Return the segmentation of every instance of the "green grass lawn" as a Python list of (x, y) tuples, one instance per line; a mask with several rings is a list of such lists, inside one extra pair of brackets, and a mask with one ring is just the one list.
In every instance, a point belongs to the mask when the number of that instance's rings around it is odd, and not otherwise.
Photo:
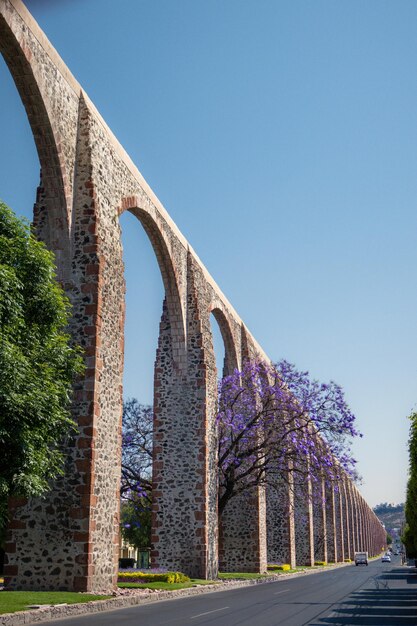
[(206, 580), (202, 579), (191, 579), (191, 581), (182, 583), (153, 582), (143, 583), (139, 583), (119, 582), (118, 585), (119, 588), (135, 588), (148, 589), (171, 590), (190, 588), (199, 585), (205, 585), (218, 583), (219, 581)]
[(94, 595), (72, 592), (50, 592), (6, 591), (0, 591), (0, 614), (11, 613), (18, 611), (27, 610), (29, 605), (40, 605), (44, 604), (48, 605), (55, 604), (68, 604), (83, 603), (95, 600), (104, 600), (112, 596)]

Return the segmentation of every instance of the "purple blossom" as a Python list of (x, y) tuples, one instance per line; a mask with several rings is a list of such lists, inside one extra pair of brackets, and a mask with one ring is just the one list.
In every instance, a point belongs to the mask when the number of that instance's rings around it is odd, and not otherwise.
[(241, 372), (237, 370), (219, 382), (219, 403), (217, 415), (218, 435), (219, 481), (220, 485), (219, 502), (220, 515), (231, 497), (262, 483), (267, 483), (271, 476), (286, 476), (291, 471), (292, 476), (308, 477), (319, 485), (324, 476), (327, 481), (338, 482), (346, 472), (351, 477), (355, 476), (355, 463), (349, 447), (350, 440), (360, 434), (355, 425), (355, 417), (346, 402), (342, 388), (334, 382), (322, 383), (309, 378), (308, 372), (300, 372), (291, 364), (284, 360), (274, 366), (258, 361), (245, 364)]

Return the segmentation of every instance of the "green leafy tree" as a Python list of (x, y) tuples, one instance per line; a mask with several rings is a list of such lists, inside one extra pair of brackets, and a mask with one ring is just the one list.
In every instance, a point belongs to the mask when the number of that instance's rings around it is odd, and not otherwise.
[(373, 509), (373, 510), (377, 515), (391, 513), (398, 513), (403, 511), (404, 507), (404, 503), (396, 504), (384, 503), (383, 503), (376, 505)]
[(127, 501), (122, 502), (121, 509), (121, 530), (123, 538), (130, 544), (139, 549), (149, 548), (151, 539), (151, 507), (149, 502), (146, 498), (138, 496), (136, 499), (132, 497)]
[(402, 538), (401, 538), (406, 548), (408, 557), (417, 558), (417, 412), (410, 414), (410, 431), (408, 444), (409, 446), (409, 477), (407, 485), (406, 501), (405, 506), (405, 512), (406, 524)]
[(75, 427), (69, 412), (73, 380), (83, 369), (79, 348), (72, 346), (66, 330), (70, 309), (69, 302), (56, 279), (53, 255), (31, 234), (29, 225), (19, 220), (5, 204), (0, 201), (0, 521), (4, 523), (7, 498), (11, 496), (35, 496), (47, 491), (49, 481), (62, 473), (63, 459), (62, 443)]

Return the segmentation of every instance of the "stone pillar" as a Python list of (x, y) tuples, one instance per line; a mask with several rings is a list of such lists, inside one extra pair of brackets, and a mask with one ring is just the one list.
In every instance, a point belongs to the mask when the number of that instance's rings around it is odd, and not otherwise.
[(361, 537), (360, 514), (360, 510), (358, 500), (358, 493), (355, 485), (351, 482), (351, 495), (353, 504), (354, 516), (354, 520), (355, 536), (356, 546), (355, 550), (360, 552), (361, 548)]
[(370, 514), (370, 510), (371, 510), (365, 502), (365, 506), (366, 526), (366, 538), (367, 544), (366, 542), (368, 552), (372, 551), (371, 550), (371, 533)]
[(369, 518), (368, 507), (365, 501), (363, 500), (364, 521), (365, 535), (365, 549), (370, 555), (370, 539)]
[(294, 496), (295, 545), (296, 545), (296, 562), (298, 566), (305, 565), (314, 565), (314, 529), (311, 482), (309, 478), (295, 475)]
[(381, 551), (385, 549), (387, 545), (386, 542), (386, 531), (377, 517), (375, 513), (371, 511), (373, 522), (373, 536), (374, 554), (377, 555), (381, 553)]
[[(73, 305), (73, 315), (70, 325), (72, 335), (83, 348), (86, 368), (83, 379), (76, 384), (72, 414), (79, 431), (65, 443), (67, 454), (64, 475), (51, 486), (51, 491), (41, 499), (12, 502), (12, 520), (8, 545), (14, 544), (14, 552), (9, 555), (5, 573), (9, 589), (38, 590), (61, 589), (95, 592), (111, 592), (116, 585), (119, 536), (119, 503), (122, 396), (124, 302), (124, 282), (120, 230), (114, 220), (116, 207), (104, 191), (98, 168), (100, 157), (95, 127), (89, 111), (81, 97), (79, 107), (77, 151), (74, 186), (74, 209), (72, 217), (72, 246), (62, 258), (72, 257), (71, 267), (61, 273), (70, 277), (64, 287)], [(38, 207), (38, 223), (45, 223), (40, 214), (48, 207)], [(54, 233), (53, 229), (44, 228), (44, 233)]]
[(266, 508), (265, 487), (260, 486), (247, 493), (241, 494), (229, 500), (220, 519), (219, 538), (219, 558), (220, 572), (246, 572), (265, 573), (267, 569), (266, 522)]
[(379, 536), (378, 535), (378, 529), (376, 523), (375, 516), (372, 514), (370, 514), (370, 520), (369, 520), (371, 531), (371, 546), (372, 556), (377, 556), (375, 555), (379, 554), (378, 545)]
[(365, 544), (365, 536), (364, 521), (364, 517), (363, 502), (360, 494), (357, 491), (357, 500), (359, 515), (359, 549), (362, 551), (366, 551)]
[(327, 547), (327, 542), (328, 538), (327, 533), (327, 519), (325, 485), (323, 480), (318, 480), (313, 486), (313, 495), (312, 499), (313, 517), (314, 543), (314, 559), (317, 561), (327, 562), (328, 558)]
[(335, 532), (336, 546), (337, 562), (343, 562), (345, 557), (344, 546), (344, 523), (343, 523), (345, 512), (343, 506), (343, 500), (340, 488), (340, 484), (339, 483), (334, 486), (333, 492), (335, 505)]
[(351, 481), (348, 479), (348, 496), (350, 500), (351, 506), (351, 517), (350, 519), (351, 523), (351, 527), (352, 543), (353, 555), (358, 549), (357, 538), (357, 512), (354, 494)]
[(346, 478), (346, 495), (349, 506), (348, 512), (349, 516), (350, 541), (351, 547), (350, 554), (350, 558), (353, 559), (354, 558), (354, 554), (357, 549), (356, 524), (356, 514), (354, 501), (352, 496), (352, 492), (351, 483), (350, 479)]
[(386, 532), (373, 510), (367, 507), (368, 512), (369, 524), (369, 539), (370, 549), (372, 556), (376, 556), (380, 554), (382, 550), (386, 547)]
[(363, 516), (364, 534), (364, 543), (365, 549), (368, 553), (369, 554), (370, 553), (369, 542), (369, 521), (368, 508), (366, 502), (362, 499)]
[(338, 544), (337, 531), (336, 508), (336, 501), (334, 487), (332, 483), (325, 484), (326, 504), (326, 512), (327, 534), (327, 562), (338, 562)]
[(376, 535), (375, 520), (373, 515), (369, 512), (368, 513), (369, 517), (370, 537), (370, 553), (373, 557), (377, 554), (375, 537)]
[(364, 540), (365, 550), (369, 552), (368, 548), (369, 542), (369, 537), (368, 516), (368, 507), (366, 502), (362, 497), (363, 522), (364, 530)]
[(372, 554), (372, 533), (371, 516), (371, 512), (370, 508), (366, 505), (366, 510), (367, 530), (367, 540), (368, 552)]
[(215, 421), (217, 394), (215, 361), (212, 349), (208, 315), (204, 315), (204, 288), (202, 275), (189, 257), (187, 284), (188, 288), (187, 305), (187, 348), (185, 363), (181, 363), (180, 345), (176, 350), (173, 344), (177, 327), (172, 325), (166, 305), (162, 316), (155, 371), (153, 495), (153, 530), (151, 559), (155, 566), (182, 571), (192, 577), (205, 578), (216, 578), (218, 569), (217, 458), (217, 441)]
[[(267, 537), (266, 504), (266, 491), (265, 486), (261, 485), (246, 493), (233, 497), (228, 501), (219, 521), (219, 566), (221, 572), (255, 572), (264, 573), (267, 569)], [(241, 331), (241, 364), (257, 359), (257, 353), (253, 342), (248, 335), (246, 329), (242, 324)]]
[(351, 559), (353, 558), (352, 540), (351, 533), (351, 506), (350, 501), (348, 497), (346, 481), (343, 478), (340, 484), (340, 489), (343, 512), (343, 528), (344, 550), (344, 560)]
[(267, 559), (268, 563), (281, 564), (290, 564), (293, 569), (296, 565), (295, 544), (294, 509), (294, 498), (293, 487), (289, 479), (282, 480), (276, 479), (273, 484), (267, 484), (266, 495), (267, 544)]
[(373, 512), (368, 506), (367, 509), (367, 516), (368, 536), (368, 544), (370, 553), (372, 553), (373, 549), (373, 529), (372, 522)]

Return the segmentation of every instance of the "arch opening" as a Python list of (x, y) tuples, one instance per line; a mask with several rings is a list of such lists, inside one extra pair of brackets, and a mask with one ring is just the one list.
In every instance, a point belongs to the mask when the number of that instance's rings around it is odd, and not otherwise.
[[(37, 234), (55, 254), (58, 278), (64, 280), (66, 276), (70, 252), (68, 224), (68, 209), (71, 194), (65, 180), (70, 178), (65, 170), (57, 145), (55, 132), (31, 62), (31, 52), (23, 48), (4, 18), (0, 15), (0, 52), (18, 91), (13, 94), (17, 109), (24, 107), (36, 148), (40, 165), (40, 176), (37, 183), (31, 204), (31, 210), (25, 208), (25, 215), (34, 224)], [(28, 141), (27, 127), (23, 133), (27, 147)], [(2, 83), (5, 78), (5, 67), (2, 66)], [(19, 169), (26, 171), (20, 163)]]
[(138, 219), (144, 230), (152, 247), (154, 256), (158, 264), (164, 289), (164, 297), (171, 330), (171, 338), (173, 354), (176, 361), (176, 366), (179, 371), (185, 364), (185, 332), (184, 313), (181, 302), (181, 297), (177, 277), (177, 272), (175, 268), (167, 245), (162, 234), (157, 225), (149, 214), (145, 210), (138, 207), (131, 207), (128, 211)]
[[(213, 308), (210, 315), (211, 327), (213, 338), (213, 345), (216, 361), (217, 372), (219, 378), (229, 375), (238, 367), (237, 353), (230, 327), (224, 314), (219, 308)], [(214, 318), (215, 323), (212, 322)]]
[(124, 398), (132, 397), (137, 398), (139, 402), (149, 405), (153, 404), (153, 370), (156, 350), (158, 342), (159, 326), (165, 291), (160, 272), (151, 243), (139, 220), (126, 211), (120, 218), (126, 286), (125, 340), (124, 373)]
[(0, 134), (2, 138), (3, 149), (0, 154), (0, 197), (14, 212), (32, 222), (33, 218), (33, 207), (36, 196), (36, 190), (39, 183), (40, 164), (30, 124), (21, 99), (17, 91), (9, 70), (4, 60), (0, 54), (0, 83), (4, 100), (10, 101), (12, 106), (3, 108), (0, 118)]
[[(162, 235), (150, 216), (137, 206), (120, 214), (120, 221), (126, 289), (125, 302), (125, 350), (123, 388), (124, 402), (122, 436), (121, 526), (120, 558), (133, 557), (137, 564), (149, 564), (150, 553), (139, 548), (150, 548), (153, 525), (151, 511), (155, 498), (152, 487), (152, 475), (154, 460), (155, 430), (159, 412), (156, 396), (156, 370), (161, 342), (160, 334), (168, 316), (173, 349), (171, 354), (178, 356), (184, 348), (184, 338), (181, 307), (174, 270)], [(177, 368), (181, 369), (180, 361)]]
[(224, 341), (219, 324), (218, 323), (215, 316), (212, 313), (210, 316), (210, 324), (212, 335), (213, 347), (216, 366), (217, 374), (217, 378), (219, 379), (226, 375), (225, 369), (226, 353)]

